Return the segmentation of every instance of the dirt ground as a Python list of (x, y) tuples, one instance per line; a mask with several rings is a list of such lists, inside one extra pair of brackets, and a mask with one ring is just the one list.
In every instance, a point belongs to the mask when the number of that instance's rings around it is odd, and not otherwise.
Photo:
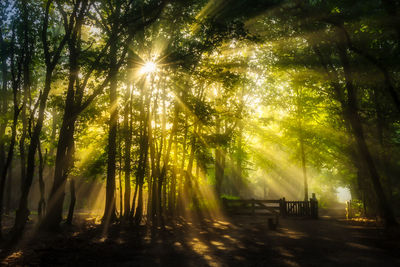
[(112, 226), (106, 239), (100, 226), (89, 224), (85, 226), (66, 228), (62, 234), (36, 236), (32, 241), (27, 240), (12, 252), (1, 251), (1, 263), (5, 266), (128, 266), (276, 266), (400, 266), (400, 246), (397, 238), (392, 238), (378, 228), (326, 217), (317, 220), (303, 219), (280, 219), (277, 230), (270, 230), (264, 217), (239, 216), (217, 221), (206, 220), (197, 224), (183, 221), (165, 230), (152, 232), (144, 227), (133, 229), (127, 226), (119, 225)]

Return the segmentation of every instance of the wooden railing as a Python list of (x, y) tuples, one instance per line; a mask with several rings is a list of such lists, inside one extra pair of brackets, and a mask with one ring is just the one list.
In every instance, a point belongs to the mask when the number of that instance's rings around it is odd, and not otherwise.
[(310, 217), (316, 219), (318, 218), (318, 203), (314, 195), (309, 201), (287, 201), (283, 198), (278, 200), (266, 200), (244, 199), (230, 199), (222, 198), (223, 204), (227, 212), (231, 214), (256, 215), (260, 215), (275, 216), (280, 215), (283, 217)]

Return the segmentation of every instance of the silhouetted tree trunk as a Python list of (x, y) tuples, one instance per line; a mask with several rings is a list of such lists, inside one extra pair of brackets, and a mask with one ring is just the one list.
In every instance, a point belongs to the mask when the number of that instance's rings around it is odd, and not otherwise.
[(3, 167), (0, 179), (0, 240), (2, 237), (2, 227), (3, 207), (4, 193), (6, 180), (9, 166), (10, 166), (13, 158), (15, 142), (16, 142), (16, 129), (18, 121), (18, 117), (20, 110), (17, 102), (16, 91), (15, 89), (14, 98), (14, 111), (12, 128), (12, 132), (9, 149), (4, 167)]
[[(165, 191), (164, 198), (164, 205), (166, 208), (166, 184), (167, 186), (166, 180), (170, 155), (175, 134), (176, 134), (178, 119), (178, 114), (177, 107), (175, 107), (175, 115), (168, 142), (166, 149), (164, 152), (163, 161), (163, 165), (159, 175), (158, 184), (158, 195), (159, 199), (157, 212), (158, 224), (164, 227), (164, 211), (162, 201), (162, 188), (163, 186)], [(166, 139), (165, 132), (166, 134), (166, 111), (165, 100), (166, 96), (164, 89), (163, 100), (163, 104), (162, 133), (162, 138)]]
[[(42, 152), (40, 142), (38, 145), (39, 165), (38, 171), (39, 181), (39, 187), (40, 197), (38, 205), (38, 215), (40, 222), (42, 219), (42, 218), (45, 214), (45, 206), (46, 208), (45, 199), (45, 185), (43, 177), (44, 165), (44, 161)], [(46, 149), (46, 153), (47, 155), (47, 151)], [(44, 158), (46, 158), (46, 154), (45, 156)]]
[(302, 94), (301, 89), (300, 89), (296, 87), (295, 89), (296, 95), (296, 107), (297, 125), (298, 137), (300, 149), (301, 166), (302, 166), (303, 179), (304, 201), (308, 201), (308, 181), (306, 165), (306, 155), (304, 145), (305, 141), (304, 128), (303, 123), (304, 125), (304, 119), (303, 114), (304, 112), (302, 100)]
[(118, 72), (117, 59), (118, 45), (117, 40), (118, 20), (120, 15), (121, 1), (117, 1), (114, 12), (114, 16), (113, 27), (110, 38), (111, 42), (110, 47), (109, 59), (110, 63), (109, 70), (110, 68), (110, 81), (109, 90), (110, 104), (109, 108), (110, 112), (110, 120), (108, 138), (108, 155), (107, 166), (106, 189), (105, 209), (102, 221), (107, 224), (116, 220), (117, 219), (115, 209), (115, 201), (116, 155), (116, 148), (117, 126), (118, 116), (117, 93), (117, 82), (118, 84), (117, 76)]
[(10, 214), (11, 206), (11, 201), (13, 192), (12, 191), (12, 183), (14, 179), (13, 178), (13, 160), (10, 164), (8, 174), (7, 176), (6, 187), (5, 191), (6, 189), (5, 209), (4, 214), (8, 215)]
[(31, 83), (31, 73), (30, 66), (32, 58), (33, 49), (33, 45), (29, 37), (30, 27), (30, 22), (28, 16), (27, 0), (23, 0), (22, 3), (23, 11), (22, 11), (24, 26), (23, 32), (24, 38), (23, 46), (24, 52), (23, 77), (23, 94), (21, 116), (22, 127), (21, 132), (21, 136), (19, 141), (20, 161), (20, 166), (21, 178), (20, 176), (21, 184), (21, 190), (25, 180), (26, 166), (26, 151), (25, 153), (26, 146), (25, 142), (27, 135), (27, 109), (28, 95), (30, 91)]
[[(224, 176), (224, 168), (225, 168), (223, 151), (222, 150), (219, 143), (217, 142), (215, 150), (215, 171), (216, 189), (217, 197), (220, 197), (222, 192), (221, 189), (222, 184)], [(216, 123), (216, 134), (219, 138), (221, 135), (221, 121), (219, 117), (218, 116)]]
[(352, 72), (346, 52), (346, 48), (339, 44), (338, 47), (339, 56), (343, 67), (345, 79), (345, 85), (347, 90), (348, 106), (348, 113), (351, 125), (356, 141), (360, 153), (368, 169), (371, 180), (378, 200), (379, 206), (385, 220), (386, 227), (396, 226), (397, 224), (393, 211), (386, 197), (381, 184), (381, 180), (370, 152), (365, 139), (364, 132), (358, 112), (358, 104), (356, 88), (354, 86), (352, 76)]
[(382, 169), (383, 169), (384, 178), (383, 185), (385, 190), (388, 194), (389, 201), (392, 202), (393, 198), (393, 186), (392, 182), (398, 174), (398, 172), (392, 174), (390, 171), (392, 163), (392, 160), (389, 155), (389, 148), (385, 140), (387, 139), (386, 134), (388, 123), (385, 118), (384, 109), (382, 106), (383, 101), (381, 93), (379, 87), (375, 87), (373, 91), (373, 97), (376, 114), (376, 122), (377, 138), (379, 142), (380, 150), (378, 154), (378, 158)]
[(128, 218), (131, 223), (133, 221), (134, 211), (136, 206), (136, 202), (138, 190), (138, 183), (136, 182), (134, 193), (132, 200), (131, 209), (130, 208), (129, 218)]
[(11, 134), (10, 143), (5, 163), (1, 171), (0, 182), (0, 238), (2, 238), (2, 224), (4, 201), (4, 197), (5, 185), (8, 172), (8, 168), (10, 167), (13, 157), (14, 153), (14, 148), (16, 141), (17, 129), (18, 117), (21, 110), (19, 107), (18, 94), (21, 79), (22, 69), (22, 65), (23, 55), (20, 55), (20, 57), (17, 57), (15, 49), (16, 49), (15, 38), (15, 29), (13, 28), (11, 45), (10, 48), (10, 63), (12, 82), (13, 104), (13, 120), (11, 128)]
[[(68, 175), (73, 163), (74, 144), (73, 137), (74, 139), (75, 123), (78, 115), (76, 110), (82, 99), (82, 93), (79, 92), (79, 89), (75, 90), (75, 87), (78, 81), (79, 65), (78, 61), (80, 49), (79, 44), (79, 34), (87, 4), (87, 0), (79, 1), (76, 4), (82, 3), (78, 15), (73, 17), (72, 20), (76, 22), (72, 30), (72, 34), (68, 40), (69, 60), (69, 72), (67, 94), (65, 104), (65, 108), (57, 146), (56, 159), (54, 173), (54, 179), (49, 198), (47, 215), (43, 220), (41, 226), (41, 230), (53, 231), (59, 229), (59, 225), (63, 218), (63, 206), (65, 194), (65, 186)], [(67, 29), (69, 25), (65, 24), (64, 27)]]
[(74, 211), (76, 200), (75, 186), (75, 182), (74, 178), (71, 178), (70, 181), (70, 202), (66, 224), (71, 225), (72, 223)]
[(131, 89), (132, 85), (128, 85), (126, 91), (125, 98), (126, 100), (124, 110), (124, 136), (125, 146), (124, 161), (125, 183), (124, 206), (124, 218), (128, 219), (130, 212), (130, 206), (131, 184), (130, 178), (131, 172), (131, 154), (132, 132), (132, 108)]
[[(8, 77), (7, 60), (9, 56), (8, 53), (8, 48), (6, 43), (3, 38), (3, 32), (0, 26), (0, 48), (2, 80), (2, 83), (0, 93), (0, 112), (3, 114), (7, 114), (8, 108), (8, 93), (7, 87)], [(0, 175), (2, 174), (5, 166), (6, 157), (5, 148), (5, 133), (8, 122), (8, 116), (3, 116), (3, 118), (0, 122)]]
[[(184, 210), (183, 210), (185, 206), (184, 202), (186, 201), (186, 192), (184, 192), (185, 176), (186, 176), (185, 171), (185, 167), (187, 151), (188, 126), (188, 116), (186, 112), (183, 112), (185, 117), (184, 128), (184, 132), (182, 146), (182, 155), (180, 167), (179, 172), (179, 176), (178, 197), (177, 210), (178, 214), (182, 214)], [(185, 97), (184, 93), (181, 98)]]
[[(121, 134), (117, 136), (118, 142), (118, 168), (119, 194), (120, 210), (119, 208), (120, 215), (119, 213), (119, 218), (122, 219), (124, 213), (123, 212), (123, 198), (122, 179), (122, 160), (123, 162), (122, 155), (122, 141), (123, 135), (122, 137)], [(121, 132), (120, 125), (118, 121), (117, 126), (117, 132)]]
[[(4, 203), (4, 194), (6, 181), (9, 168), (13, 159), (14, 153), (14, 149), (16, 141), (18, 118), (19, 114), (21, 110), (19, 106), (18, 92), (21, 82), (23, 56), (23, 52), (19, 55), (17, 55), (16, 47), (15, 34), (16, 36), (15, 26), (13, 26), (12, 33), (12, 38), (10, 46), (10, 61), (11, 77), (11, 81), (13, 100), (13, 119), (11, 129), (11, 134), (10, 143), (6, 159), (0, 174), (0, 234), (0, 238), (2, 238), (2, 223)], [(3, 40), (0, 41), (3, 43)], [(1, 37), (1, 31), (0, 34)]]
[[(144, 179), (148, 162), (148, 151), (149, 147), (148, 132), (148, 122), (150, 114), (149, 109), (149, 104), (150, 98), (146, 92), (145, 94), (145, 90), (142, 86), (141, 91), (140, 119), (141, 128), (140, 132), (140, 136), (139, 159), (137, 171), (137, 181), (139, 189), (138, 197), (138, 201), (135, 213), (135, 224), (138, 225), (141, 223), (143, 215), (143, 189)], [(147, 112), (145, 112), (146, 106), (147, 108)]]

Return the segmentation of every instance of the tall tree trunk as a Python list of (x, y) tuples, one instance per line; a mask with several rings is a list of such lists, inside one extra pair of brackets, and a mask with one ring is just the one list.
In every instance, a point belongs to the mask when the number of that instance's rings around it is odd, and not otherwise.
[[(242, 168), (243, 164), (243, 157), (244, 153), (243, 142), (243, 123), (240, 123), (239, 127), (238, 138), (238, 155), (236, 161), (236, 176), (235, 174), (236, 179), (235, 186), (235, 192), (236, 196), (240, 197), (242, 195), (243, 183), (243, 172)], [(203, 169), (205, 169), (205, 166), (203, 166)]]
[[(156, 118), (157, 114), (157, 101), (155, 96), (154, 99), (154, 105), (151, 110), (149, 106), (149, 118), (147, 122), (148, 132), (148, 138), (150, 154), (150, 166), (151, 174), (149, 178), (150, 181), (149, 186), (149, 192), (151, 192), (148, 203), (148, 216), (153, 226), (156, 226), (156, 211), (158, 198), (157, 191), (157, 180), (159, 171), (158, 167), (159, 165), (156, 161), (156, 142), (152, 125), (152, 115), (154, 115), (154, 125), (158, 124)], [(151, 81), (151, 91), (153, 91), (153, 81)]]
[(79, 69), (78, 60), (78, 49), (76, 46), (78, 35), (74, 29), (74, 33), (68, 41), (69, 59), (69, 79), (65, 104), (65, 108), (57, 146), (56, 158), (54, 172), (54, 180), (49, 197), (47, 215), (43, 220), (41, 225), (41, 229), (47, 231), (57, 231), (63, 218), (63, 206), (65, 195), (65, 187), (68, 174), (72, 165), (74, 146), (73, 142), (75, 127), (75, 123), (77, 119), (76, 106), (75, 99), (77, 95), (75, 88), (78, 78)]
[(132, 131), (132, 115), (131, 117), (132, 110), (131, 87), (133, 85), (128, 85), (125, 97), (126, 101), (124, 109), (124, 128), (125, 150), (124, 156), (125, 162), (124, 160), (125, 183), (124, 206), (124, 218), (128, 219), (130, 212), (130, 206), (131, 184), (130, 176), (131, 174), (131, 153)]
[(136, 202), (138, 190), (138, 183), (136, 183), (134, 193), (132, 200), (131, 209), (130, 208), (129, 218), (128, 218), (130, 222), (134, 221), (132, 220), (134, 215), (134, 211), (136, 206)]
[(378, 200), (379, 206), (385, 220), (386, 227), (398, 226), (394, 214), (389, 202), (388, 202), (381, 184), (380, 177), (366, 142), (363, 128), (361, 123), (361, 119), (358, 113), (358, 106), (357, 93), (353, 83), (352, 74), (345, 47), (338, 45), (339, 56), (343, 67), (345, 79), (345, 85), (347, 90), (348, 104), (348, 111), (350, 122), (356, 141), (360, 153), (368, 169), (371, 180)]
[(110, 47), (110, 87), (109, 91), (110, 97), (110, 119), (108, 139), (108, 155), (107, 166), (106, 189), (105, 209), (102, 221), (106, 224), (113, 222), (117, 219), (115, 209), (115, 195), (116, 161), (116, 146), (117, 128), (118, 114), (117, 91), (117, 70), (118, 72), (117, 63), (117, 52), (118, 50), (116, 36), (116, 32), (109, 38), (113, 38)]
[(12, 191), (13, 175), (13, 160), (10, 164), (9, 169), (8, 167), (9, 171), (7, 176), (6, 187), (6, 191), (5, 208), (5, 212), (3, 212), (7, 215), (9, 215), (11, 210), (11, 201), (13, 192)]
[(186, 161), (187, 149), (188, 126), (188, 115), (185, 113), (184, 132), (182, 147), (182, 155), (180, 167), (179, 172), (179, 180), (178, 195), (177, 212), (180, 214), (184, 213), (183, 212), (183, 208), (185, 207), (184, 203), (186, 200), (186, 195), (184, 191), (185, 177), (185, 165)]
[(397, 176), (391, 174), (390, 170), (392, 161), (390, 157), (388, 152), (388, 148), (385, 141), (385, 131), (387, 128), (387, 122), (385, 118), (381, 104), (379, 100), (380, 92), (379, 88), (375, 87), (373, 92), (374, 98), (374, 102), (376, 114), (376, 120), (377, 136), (380, 147), (380, 153), (379, 160), (383, 169), (383, 172), (385, 177), (384, 186), (389, 195), (389, 201), (392, 202), (393, 194), (393, 189), (392, 180)]
[(38, 205), (38, 213), (39, 221), (41, 221), (43, 216), (45, 215), (45, 185), (43, 177), (44, 165), (44, 161), (40, 143), (39, 143), (38, 147), (39, 163), (38, 173), (39, 179), (39, 187), (40, 197)]
[(185, 180), (185, 190), (187, 198), (187, 201), (191, 200), (193, 204), (194, 203), (196, 202), (195, 197), (195, 195), (193, 189), (193, 177), (192, 173), (193, 171), (193, 167), (196, 149), (197, 136), (197, 132), (198, 128), (199, 128), (198, 123), (195, 123), (191, 140), (190, 147), (191, 148), (186, 171)]
[[(223, 161), (222, 148), (221, 150), (220, 144), (217, 144), (215, 150), (215, 170), (216, 190), (218, 199), (221, 195), (221, 188), (224, 175), (224, 169), (222, 161)], [(221, 133), (221, 122), (219, 117), (218, 116), (216, 123), (216, 134), (219, 136)]]
[[(141, 97), (140, 116), (141, 132), (140, 137), (139, 160), (137, 171), (137, 181), (139, 189), (138, 197), (138, 201), (135, 213), (135, 224), (138, 225), (141, 223), (143, 215), (143, 189), (144, 179), (146, 172), (148, 161), (148, 151), (149, 145), (148, 134), (147, 129), (148, 131), (148, 122), (150, 114), (149, 109), (150, 102), (150, 97), (144, 92), (144, 88), (142, 86), (141, 91)], [(145, 112), (146, 106), (147, 108), (147, 112)]]
[(304, 186), (304, 201), (308, 201), (308, 183), (306, 167), (306, 158), (304, 148), (304, 141), (303, 136), (301, 136), (299, 141), (300, 141), (301, 159), (303, 176)]
[(2, 238), (2, 226), (3, 208), (4, 192), (6, 179), (7, 177), (8, 169), (11, 164), (13, 158), (14, 152), (14, 148), (16, 141), (16, 137), (17, 131), (16, 131), (18, 120), (19, 113), (20, 111), (17, 100), (17, 89), (15, 85), (13, 89), (14, 100), (13, 105), (14, 105), (14, 109), (12, 129), (12, 133), (8, 152), (5, 164), (2, 170), (0, 178), (0, 238)]
[[(121, 134), (119, 135), (117, 135), (118, 149), (118, 171), (119, 191), (119, 203), (120, 207), (119, 212), (120, 212), (119, 217), (121, 220), (123, 216), (123, 198), (122, 179), (122, 138)], [(117, 132), (120, 132), (120, 125), (118, 121), (117, 126)], [(117, 189), (116, 187), (116, 191), (117, 193)]]
[[(168, 201), (169, 207), (168, 206), (169, 212), (168, 212), (171, 217), (174, 217), (176, 210), (176, 204), (177, 184), (177, 177), (178, 165), (177, 167), (178, 161), (178, 135), (176, 130), (174, 137), (174, 157), (172, 167), (171, 182), (169, 196), (169, 203)], [(178, 105), (176, 101), (175, 106), (175, 116), (177, 120), (177, 124), (176, 127), (178, 127), (178, 112), (179, 114)]]
[[(13, 108), (13, 122), (11, 128), (11, 136), (10, 143), (6, 160), (4, 165), (1, 171), (0, 175), (0, 239), (2, 236), (2, 226), (4, 195), (6, 180), (9, 168), (13, 159), (14, 152), (14, 148), (16, 141), (17, 129), (18, 117), (21, 110), (19, 107), (18, 92), (20, 85), (21, 76), (22, 60), (21, 58), (15, 62), (16, 58), (15, 49), (15, 30), (13, 27), (12, 35), (10, 59), (10, 65), (12, 81)], [(17, 63), (17, 65), (14, 64)]]
[[(170, 134), (168, 141), (168, 144), (166, 144), (166, 107), (165, 100), (166, 96), (164, 89), (163, 100), (163, 106), (162, 129), (162, 137), (167, 147), (166, 148), (163, 154), (163, 165), (159, 175), (158, 184), (158, 192), (159, 200), (157, 213), (158, 221), (158, 225), (164, 226), (164, 218), (162, 196), (162, 188), (164, 188), (164, 207), (166, 207), (166, 187), (167, 185), (166, 180), (168, 169), (169, 160), (171, 152), (173, 141), (177, 130), (178, 116), (178, 111), (176, 106), (175, 109), (175, 114)], [(160, 153), (161, 155), (161, 150)]]
[(30, 24), (28, 14), (27, 0), (23, 0), (22, 3), (23, 9), (24, 33), (24, 42), (23, 46), (25, 57), (24, 56), (23, 73), (23, 95), (21, 111), (22, 130), (21, 136), (19, 142), (20, 160), (21, 182), (21, 190), (24, 183), (26, 170), (26, 165), (25, 140), (27, 136), (27, 108), (28, 94), (30, 93), (31, 81), (31, 72), (30, 67), (32, 56), (31, 56), (33, 48), (29, 36), (30, 28)]
[(64, 115), (59, 137), (57, 149), (53, 185), (50, 193), (48, 205), (47, 215), (42, 222), (41, 229), (51, 231), (58, 230), (62, 219), (66, 180), (72, 164), (73, 154), (73, 137), (75, 126), (75, 122), (76, 118), (71, 115), (70, 107), (66, 106), (66, 110)]
[(8, 100), (7, 83), (8, 81), (7, 76), (8, 72), (7, 67), (7, 61), (8, 55), (6, 43), (3, 38), (3, 33), (0, 27), (0, 50), (2, 79), (2, 83), (0, 93), (0, 111), (2, 115), (2, 119), (0, 121), (0, 174), (2, 173), (5, 166), (6, 157), (5, 146), (5, 133), (8, 122), (8, 116), (6, 116), (8, 109)]

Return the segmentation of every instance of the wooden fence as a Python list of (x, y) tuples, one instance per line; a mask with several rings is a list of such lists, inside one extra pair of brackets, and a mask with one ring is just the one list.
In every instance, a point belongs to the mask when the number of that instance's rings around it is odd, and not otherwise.
[(318, 218), (318, 202), (315, 198), (315, 196), (308, 201), (287, 201), (283, 198), (278, 200), (264, 200), (246, 199), (248, 200), (240, 199), (227, 199), (223, 198), (223, 204), (228, 213), (234, 214), (259, 215), (266, 215), (268, 216), (275, 215), (273, 216), (280, 215), (283, 217), (308, 217), (316, 219)]

